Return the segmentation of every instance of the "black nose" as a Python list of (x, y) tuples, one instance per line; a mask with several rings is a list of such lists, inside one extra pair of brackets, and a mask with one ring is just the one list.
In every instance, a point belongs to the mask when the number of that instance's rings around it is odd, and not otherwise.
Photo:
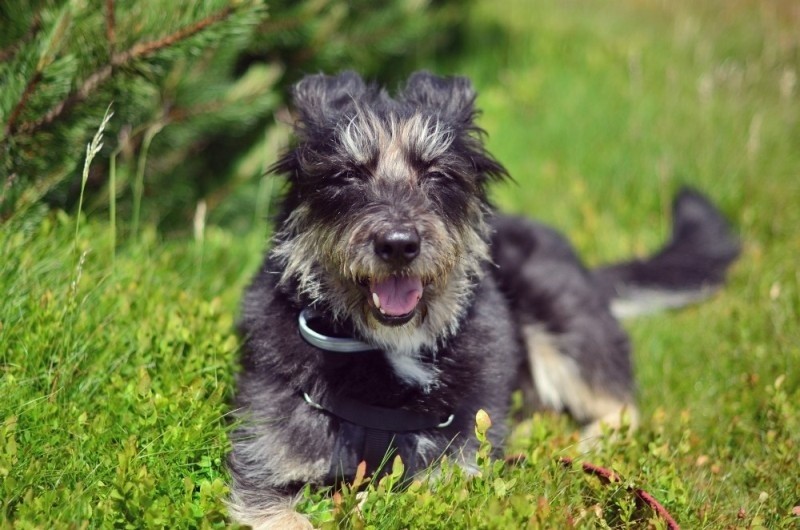
[(390, 264), (399, 266), (406, 265), (413, 261), (419, 255), (420, 249), (420, 238), (418, 233), (414, 228), (404, 227), (395, 227), (376, 235), (374, 241), (374, 248), (375, 252), (381, 259)]

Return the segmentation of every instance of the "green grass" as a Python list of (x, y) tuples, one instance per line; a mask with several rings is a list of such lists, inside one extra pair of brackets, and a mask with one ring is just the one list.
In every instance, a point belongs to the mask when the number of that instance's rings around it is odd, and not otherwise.
[[(607, 486), (555, 462), (559, 456), (577, 456), (575, 428), (563, 417), (541, 414), (516, 428), (513, 448), (527, 455), (527, 463), (516, 467), (484, 462), (483, 476), (469, 481), (453, 469), (432, 489), (417, 483), (404, 493), (376, 484), (358, 517), (350, 493), (335, 498), (309, 491), (302, 505), (322, 526), (364, 528), (560, 528), (572, 523), (580, 527), (664, 527), (648, 509), (635, 506), (626, 486), (643, 487), (660, 500), (684, 528), (797, 528), (800, 518), (790, 513), (800, 502), (800, 277), (796, 260), (800, 246), (800, 50), (799, 17), (792, 1), (620, 2), (599, 6), (590, 0), (476, 2), (463, 60), (430, 68), (470, 75), (478, 87), (490, 149), (509, 168), (517, 183), (496, 187), (493, 197), (503, 209), (539, 217), (566, 231), (590, 264), (654, 250), (668, 233), (670, 199), (681, 183), (699, 186), (721, 206), (741, 235), (745, 248), (725, 290), (702, 305), (626, 323), (633, 338), (643, 425), (628, 441), (610, 441), (587, 459), (622, 473), (624, 484)], [(208, 224), (201, 239), (167, 238), (142, 225), (137, 238), (123, 237), (126, 220), (119, 219), (116, 253), (108, 221), (96, 214), (83, 219), (33, 209), (0, 226), (0, 528), (224, 527), (226, 415), (232, 390), (237, 343), (233, 329), (240, 292), (259, 263), (265, 227), (254, 225), (248, 233)]]

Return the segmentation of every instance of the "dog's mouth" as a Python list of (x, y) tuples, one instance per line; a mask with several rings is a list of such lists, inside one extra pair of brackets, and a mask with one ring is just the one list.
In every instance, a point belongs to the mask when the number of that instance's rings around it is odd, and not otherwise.
[(414, 317), (423, 294), (424, 284), (422, 278), (415, 276), (401, 276), (394, 275), (381, 279), (366, 279), (360, 282), (368, 291), (367, 303), (374, 317), (381, 323), (386, 325), (397, 326), (407, 323)]

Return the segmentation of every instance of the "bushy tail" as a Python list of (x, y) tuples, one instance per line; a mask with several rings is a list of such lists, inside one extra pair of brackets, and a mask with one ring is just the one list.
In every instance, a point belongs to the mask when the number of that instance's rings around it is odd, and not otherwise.
[(671, 240), (655, 256), (642, 260), (633, 260), (596, 269), (593, 273), (600, 287), (612, 300), (612, 313), (621, 318), (654, 312), (658, 310), (683, 306), (707, 297), (724, 283), (725, 272), (740, 252), (739, 241), (720, 212), (701, 193), (684, 187), (673, 201), (673, 223)]

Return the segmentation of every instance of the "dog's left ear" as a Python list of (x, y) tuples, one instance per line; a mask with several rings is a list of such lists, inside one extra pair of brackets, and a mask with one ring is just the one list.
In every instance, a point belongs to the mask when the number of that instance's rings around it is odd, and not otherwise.
[(335, 76), (320, 74), (306, 76), (294, 86), (293, 91), (294, 104), (300, 115), (301, 121), (308, 125), (324, 125), (330, 121), (334, 121), (343, 113), (353, 106), (357, 100), (366, 92), (367, 88), (362, 78), (356, 73), (352, 71), (345, 71)]
[(469, 79), (465, 77), (443, 77), (434, 75), (426, 71), (419, 71), (410, 76), (404, 89), (400, 95), (401, 100), (437, 111), (444, 118), (465, 125), (470, 125), (475, 115), (475, 103), (476, 94)]

